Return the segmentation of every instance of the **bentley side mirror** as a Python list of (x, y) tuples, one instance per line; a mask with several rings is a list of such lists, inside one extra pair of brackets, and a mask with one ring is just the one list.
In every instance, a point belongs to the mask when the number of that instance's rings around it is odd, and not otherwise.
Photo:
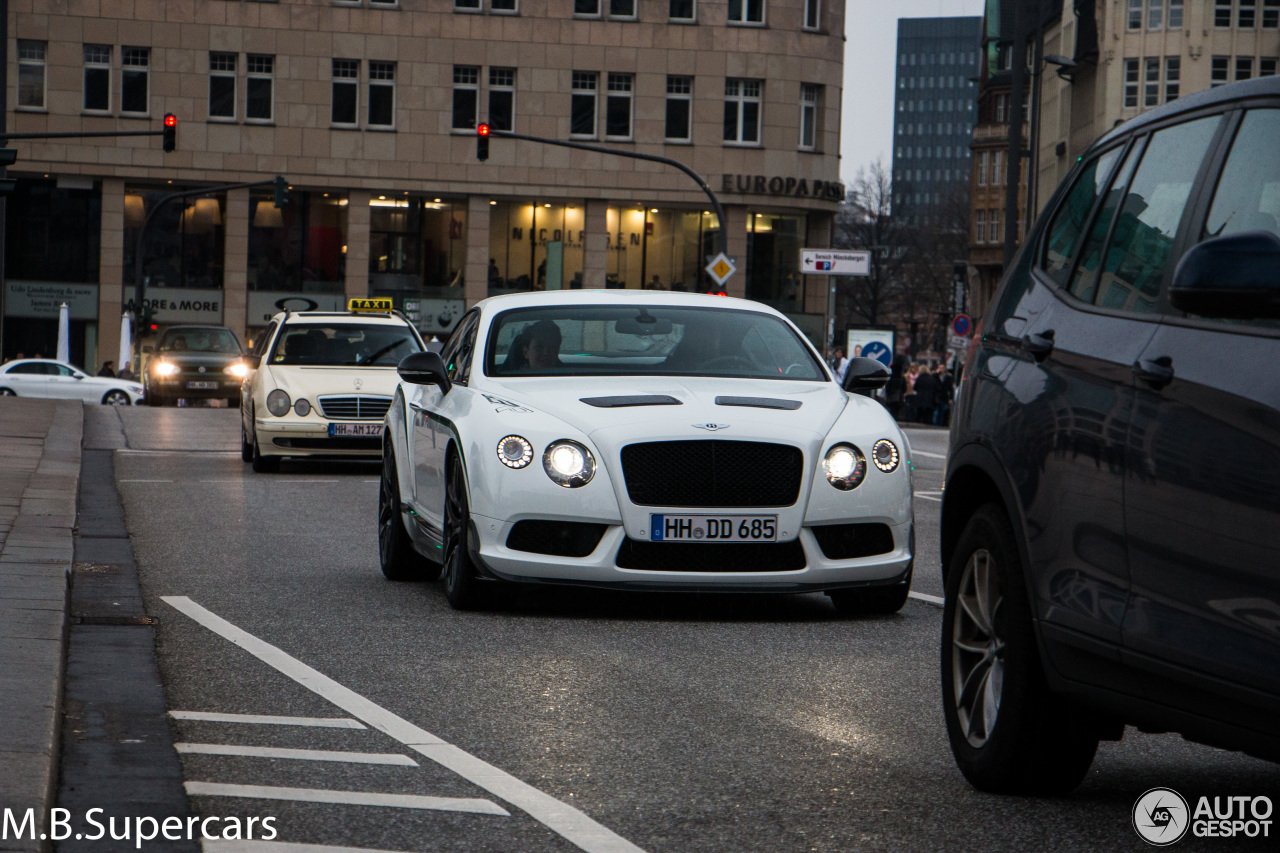
[(1177, 266), (1169, 292), (1170, 303), (1179, 310), (1203, 317), (1231, 319), (1280, 319), (1280, 237), (1268, 231), (1253, 231), (1206, 240), (1187, 251)]
[(435, 352), (425, 351), (408, 355), (399, 364), (397, 370), (402, 379), (406, 382), (418, 385), (438, 385), (443, 393), (448, 393), (452, 384), (447, 374), (444, 363), (439, 354)]
[(852, 392), (878, 389), (884, 387), (889, 381), (892, 375), (890, 369), (874, 358), (864, 357), (857, 357), (850, 360), (847, 366), (842, 386), (845, 391)]

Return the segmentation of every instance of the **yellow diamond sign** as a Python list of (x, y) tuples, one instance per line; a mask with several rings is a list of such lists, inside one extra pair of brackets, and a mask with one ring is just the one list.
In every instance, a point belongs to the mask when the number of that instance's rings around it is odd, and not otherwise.
[(708, 274), (717, 284), (722, 286), (733, 274), (736, 270), (736, 267), (730, 258), (723, 253), (721, 253), (711, 261), (705, 269)]

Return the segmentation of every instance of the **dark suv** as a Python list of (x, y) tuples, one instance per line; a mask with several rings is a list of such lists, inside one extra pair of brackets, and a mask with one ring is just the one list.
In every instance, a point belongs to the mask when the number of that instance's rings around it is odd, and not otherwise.
[(221, 398), (231, 406), (239, 406), (241, 384), (250, 371), (244, 359), (244, 350), (234, 332), (226, 326), (171, 326), (162, 335), (146, 367), (144, 378), (147, 402), (152, 406), (161, 406), (181, 400), (191, 401), (200, 399)]
[(1110, 131), (1086, 152), (1031, 230), (984, 319), (966, 370), (955, 413), (942, 515), (941, 545), (946, 591), (942, 645), (943, 702), (949, 737), (959, 767), (974, 786), (987, 791), (1056, 793), (1071, 790), (1085, 777), (1100, 739), (1119, 739), (1126, 723), (1280, 761), (1280, 268), (1280, 77), (1216, 88), (1147, 113)]

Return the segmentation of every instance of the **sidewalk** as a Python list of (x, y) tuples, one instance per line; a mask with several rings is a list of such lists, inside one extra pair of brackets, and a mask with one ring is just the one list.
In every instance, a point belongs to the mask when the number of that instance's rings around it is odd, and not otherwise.
[[(57, 785), (59, 724), (66, 642), (69, 581), (73, 564), (73, 534), (80, 477), (84, 406), (79, 402), (0, 397), (0, 809), (10, 809), (20, 822), (27, 809), (35, 809), (37, 839), (45, 827)], [(0, 852), (49, 850), (49, 843), (25, 838), (0, 840)]]

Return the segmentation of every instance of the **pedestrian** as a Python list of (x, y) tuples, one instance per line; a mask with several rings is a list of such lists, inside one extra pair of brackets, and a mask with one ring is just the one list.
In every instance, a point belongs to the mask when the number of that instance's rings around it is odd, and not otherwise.
[(939, 426), (949, 426), (949, 419), (953, 401), (955, 388), (953, 375), (943, 363), (938, 365), (938, 382), (937, 405), (935, 410), (934, 425)]
[(901, 420), (908, 423), (917, 421), (918, 413), (916, 403), (916, 393), (915, 386), (919, 372), (919, 366), (913, 362), (908, 368), (904, 377), (903, 404)]
[(136, 377), (131, 368), (131, 362), (125, 362), (118, 374), (117, 377), (125, 381), (136, 381)]
[(116, 373), (113, 367), (114, 363), (111, 359), (103, 362), (103, 365), (97, 375), (100, 377), (109, 377), (114, 378), (116, 377)]
[(915, 396), (915, 404), (918, 421), (923, 424), (932, 424), (936, 408), (939, 388), (939, 380), (937, 375), (926, 366), (922, 366), (918, 373), (914, 384)]
[(845, 356), (843, 347), (836, 347), (831, 360), (831, 366), (835, 375), (837, 382), (842, 385), (848, 368), (849, 360)]

